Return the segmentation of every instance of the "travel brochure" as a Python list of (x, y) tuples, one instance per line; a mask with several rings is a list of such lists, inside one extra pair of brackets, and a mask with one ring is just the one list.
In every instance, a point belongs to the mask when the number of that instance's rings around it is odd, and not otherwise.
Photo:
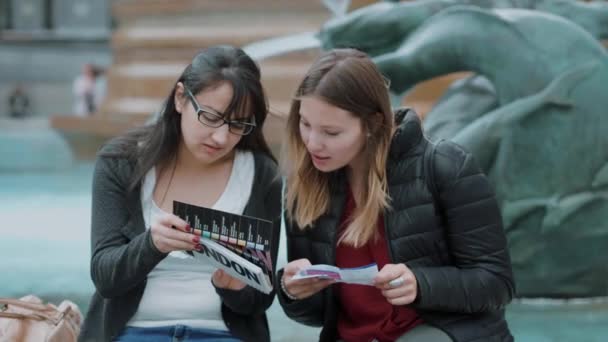
[(321, 264), (313, 265), (305, 269), (300, 270), (293, 278), (294, 279), (320, 278), (323, 279), (333, 279), (334, 281), (352, 284), (369, 285), (373, 285), (373, 280), (379, 271), (376, 263), (354, 268), (339, 268), (335, 266)]
[(238, 215), (218, 210), (193, 205), (177, 201), (173, 201), (173, 213), (187, 222), (193, 229), (193, 233), (201, 236), (200, 244), (202, 248), (197, 254), (204, 257), (213, 265), (225, 271), (232, 276), (265, 293), (270, 293), (273, 288), (272, 283), (273, 273), (271, 255), (272, 233), (272, 222), (258, 218), (242, 215)]
[[(177, 201), (173, 201), (173, 213), (186, 221), (193, 229), (193, 233), (201, 236), (200, 243), (202, 247), (197, 255), (204, 257), (213, 265), (225, 271), (229, 274), (256, 289), (265, 293), (270, 293), (273, 288), (272, 282), (273, 274), (271, 255), (272, 233), (272, 222), (267, 220), (243, 215), (238, 215), (218, 210), (193, 205)], [(315, 277), (325, 279), (332, 279), (337, 282), (366, 285), (372, 285), (374, 278), (378, 272), (378, 266), (374, 263), (369, 265), (353, 268), (340, 268), (329, 265), (314, 265), (299, 271), (293, 279), (303, 279)]]

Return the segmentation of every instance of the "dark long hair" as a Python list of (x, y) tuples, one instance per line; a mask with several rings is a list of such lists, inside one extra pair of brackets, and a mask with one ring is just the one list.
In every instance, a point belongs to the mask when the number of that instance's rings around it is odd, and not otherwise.
[(180, 82), (195, 95), (208, 88), (225, 81), (230, 83), (233, 88), (233, 96), (225, 112), (228, 117), (243, 113), (250, 113), (254, 115), (257, 126), (249, 135), (243, 136), (236, 146), (236, 149), (262, 152), (275, 160), (264, 138), (262, 130), (268, 111), (267, 100), (261, 83), (259, 67), (242, 49), (230, 46), (215, 46), (201, 50), (178, 78), (166, 99), (157, 121), (149, 125), (134, 130), (117, 139), (112, 145), (116, 146), (100, 156), (117, 156), (126, 157), (135, 163), (135, 169), (128, 189), (133, 190), (142, 180), (148, 170), (155, 166), (165, 167), (176, 157), (182, 134), (180, 124), (181, 115), (175, 110), (175, 99), (177, 83)]

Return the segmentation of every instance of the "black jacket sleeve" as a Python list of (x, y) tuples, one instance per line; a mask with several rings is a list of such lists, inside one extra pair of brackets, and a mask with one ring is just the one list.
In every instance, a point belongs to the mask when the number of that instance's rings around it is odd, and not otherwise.
[[(252, 189), (252, 199), (257, 202), (252, 204), (258, 207), (263, 206), (269, 214), (272, 219), (272, 235), (271, 254), (272, 270), (276, 269), (276, 262), (280, 240), (281, 216), (281, 194), (282, 182), (275, 163), (269, 159), (265, 158), (263, 162), (265, 167), (257, 168), (256, 182), (259, 184)], [(275, 296), (276, 288), (270, 294), (265, 294), (249, 286), (247, 286), (241, 290), (235, 291), (216, 287), (216, 291), (222, 299), (224, 305), (234, 312), (243, 315), (255, 315), (264, 313), (271, 305)], [(258, 191), (264, 195), (261, 198), (253, 193)], [(256, 162), (262, 162), (259, 158)]]
[(148, 274), (166, 255), (158, 250), (153, 244), (149, 230), (129, 239), (123, 232), (134, 231), (135, 221), (128, 208), (127, 182), (122, 179), (118, 170), (123, 161), (125, 165), (127, 160), (99, 157), (96, 163), (93, 178), (91, 232), (91, 246), (92, 253), (90, 269), (93, 282), (100, 295), (106, 298), (111, 298), (123, 295), (146, 279)]
[(444, 142), (438, 145), (434, 162), (435, 178), (439, 197), (436, 201), (442, 214), (451, 262), (451, 266), (412, 268), (418, 283), (418, 296), (415, 303), (416, 308), (431, 310), (470, 313), (502, 309), (514, 296), (515, 288), (506, 238), (502, 225), (502, 220), (499, 208), (494, 192), (485, 175), (481, 172), (472, 155), (453, 143)]
[[(324, 307), (323, 296), (327, 288), (307, 298), (300, 300), (290, 300), (281, 289), (280, 285), (280, 281), (283, 274), (283, 269), (280, 269), (275, 278), (275, 287), (278, 293), (279, 303), (288, 317), (298, 322), (306, 325), (318, 327), (323, 326), (324, 320)], [(311, 256), (306, 252), (310, 250), (310, 242), (303, 232), (300, 232), (298, 226), (286, 218), (285, 222), (287, 241), (286, 240), (288, 262), (300, 259), (305, 258), (310, 260)], [(297, 228), (297, 231), (292, 230)]]

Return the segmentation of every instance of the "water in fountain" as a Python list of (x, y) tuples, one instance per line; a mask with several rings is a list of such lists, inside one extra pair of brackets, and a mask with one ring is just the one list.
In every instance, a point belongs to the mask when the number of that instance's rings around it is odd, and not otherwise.
[(7, 172), (14, 171), (18, 172), (32, 170), (45, 170), (50, 171), (67, 169), (73, 166), (74, 160), (73, 154), (69, 146), (63, 138), (49, 126), (48, 119), (32, 119), (16, 120), (2, 119), (0, 126), (0, 172)]

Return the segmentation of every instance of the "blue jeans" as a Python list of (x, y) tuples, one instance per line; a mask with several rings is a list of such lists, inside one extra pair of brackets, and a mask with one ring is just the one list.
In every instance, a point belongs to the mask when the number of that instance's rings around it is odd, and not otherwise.
[(206, 329), (194, 328), (182, 325), (174, 325), (176, 326), (156, 327), (145, 328), (137, 327), (126, 327), (118, 338), (113, 342), (195, 342), (199, 341), (212, 342), (241, 342), (227, 331)]

